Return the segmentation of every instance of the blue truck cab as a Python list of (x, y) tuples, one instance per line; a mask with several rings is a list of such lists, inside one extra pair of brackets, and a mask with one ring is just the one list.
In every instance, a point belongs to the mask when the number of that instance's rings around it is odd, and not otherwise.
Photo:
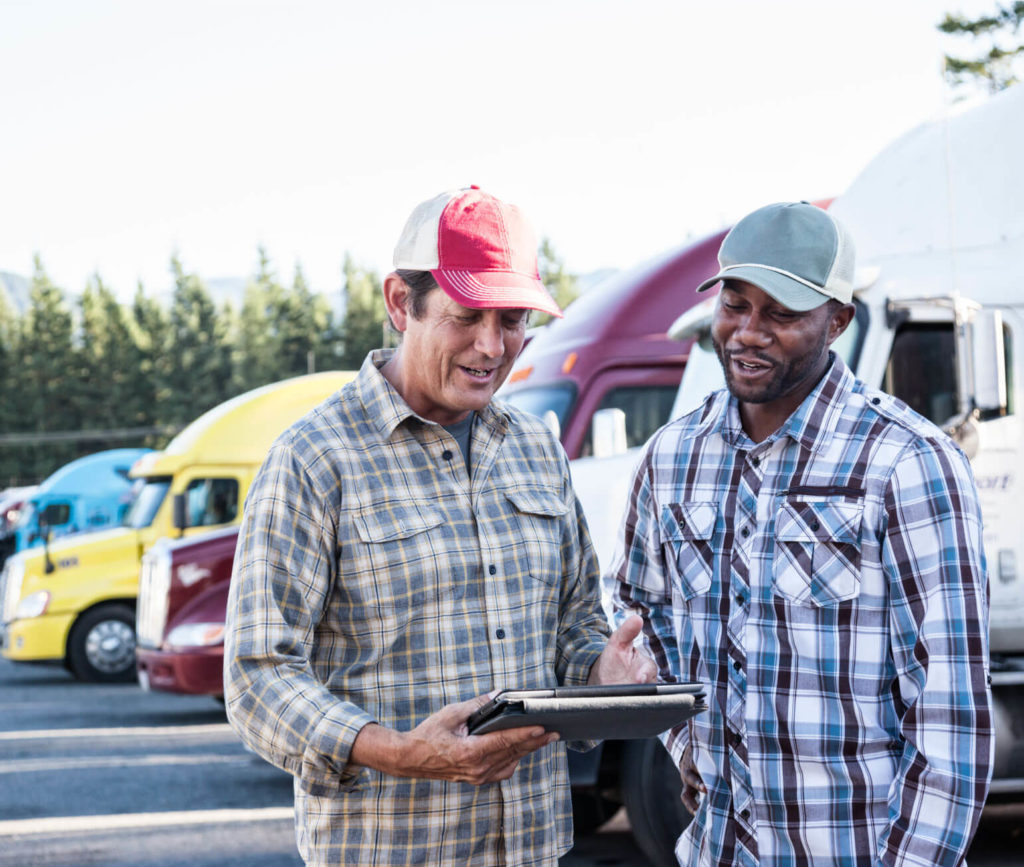
[(24, 505), (14, 531), (14, 551), (20, 551), (43, 543), (46, 532), (53, 539), (74, 533), (118, 527), (133, 498), (133, 480), (127, 475), (135, 461), (152, 450), (141, 448), (127, 448), (102, 451), (70, 462), (47, 477)]

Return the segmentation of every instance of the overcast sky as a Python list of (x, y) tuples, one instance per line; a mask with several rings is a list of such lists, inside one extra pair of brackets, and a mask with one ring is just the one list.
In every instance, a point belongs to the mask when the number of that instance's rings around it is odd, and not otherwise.
[(346, 250), (367, 267), (387, 272), (394, 242), (413, 205), (445, 189), (473, 184), (521, 206), (574, 272), (627, 266), (728, 223), (766, 202), (839, 195), (876, 151), (903, 132), (942, 113), (950, 102), (940, 75), (943, 47), (960, 47), (934, 29), (946, 11), (985, 12), (996, 4), (979, 0), (512, 0), (222, 1), (214, 0), (0, 0), (0, 269), (29, 276), (35, 251), (58, 284), (77, 294), (96, 271), (124, 298), (140, 279), (151, 293), (166, 289), (171, 251), (207, 280), (252, 273), (261, 243), (286, 279), (299, 260), (315, 290), (336, 290)]

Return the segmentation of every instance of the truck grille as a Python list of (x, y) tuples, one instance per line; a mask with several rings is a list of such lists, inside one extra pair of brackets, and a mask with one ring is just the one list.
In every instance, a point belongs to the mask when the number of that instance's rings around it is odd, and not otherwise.
[(137, 640), (140, 646), (154, 648), (159, 647), (163, 640), (166, 623), (170, 585), (170, 556), (166, 549), (158, 543), (154, 548), (143, 557), (140, 573), (140, 582), (136, 624)]
[(6, 562), (0, 577), (0, 623), (7, 623), (13, 620), (18, 602), (20, 597), (22, 580), (24, 569), (20, 566), (20, 562), (15, 566), (15, 558), (11, 557)]

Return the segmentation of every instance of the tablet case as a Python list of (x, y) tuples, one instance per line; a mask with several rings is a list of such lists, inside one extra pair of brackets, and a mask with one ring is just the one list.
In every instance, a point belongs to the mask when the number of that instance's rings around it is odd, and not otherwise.
[(515, 727), (538, 725), (558, 734), (564, 740), (595, 740), (645, 738), (660, 734), (705, 709), (703, 685), (699, 683), (681, 684), (628, 684), (601, 686), (562, 687), (527, 690), (505, 690), (471, 715), (468, 721), (469, 733), (475, 735)]

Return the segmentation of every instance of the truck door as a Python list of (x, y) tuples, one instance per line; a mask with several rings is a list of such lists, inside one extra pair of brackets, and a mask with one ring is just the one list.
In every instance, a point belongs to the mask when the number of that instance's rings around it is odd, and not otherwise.
[(1002, 308), (1002, 353), (1006, 376), (1006, 403), (998, 411), (972, 408), (973, 384), (970, 380), (970, 366), (963, 357), (972, 350), (949, 306), (930, 301), (897, 306), (891, 351), (881, 386), (937, 425), (947, 430), (957, 427), (954, 435), (970, 459), (978, 490), (984, 524), (984, 542), (990, 585), (990, 639), (992, 652), (1017, 653), (1024, 651), (1024, 583), (1020, 571), (1024, 556), (1024, 534), (1021, 529), (1018, 487), (1020, 474), (1022, 433), (1014, 396), (1014, 340), (1021, 323), (1013, 309)]
[(239, 484), (237, 479), (232, 477), (194, 478), (188, 484), (185, 491), (187, 527), (202, 527), (221, 526), (234, 522), (238, 514), (239, 500)]
[[(660, 427), (669, 421), (683, 368), (676, 366), (658, 367), (617, 368), (599, 372), (581, 395), (573, 425), (579, 457), (590, 457), (593, 453), (591, 422), (596, 411), (608, 409), (621, 409), (626, 415), (626, 444), (629, 449), (641, 445)], [(566, 449), (572, 455), (571, 444), (566, 436)]]

